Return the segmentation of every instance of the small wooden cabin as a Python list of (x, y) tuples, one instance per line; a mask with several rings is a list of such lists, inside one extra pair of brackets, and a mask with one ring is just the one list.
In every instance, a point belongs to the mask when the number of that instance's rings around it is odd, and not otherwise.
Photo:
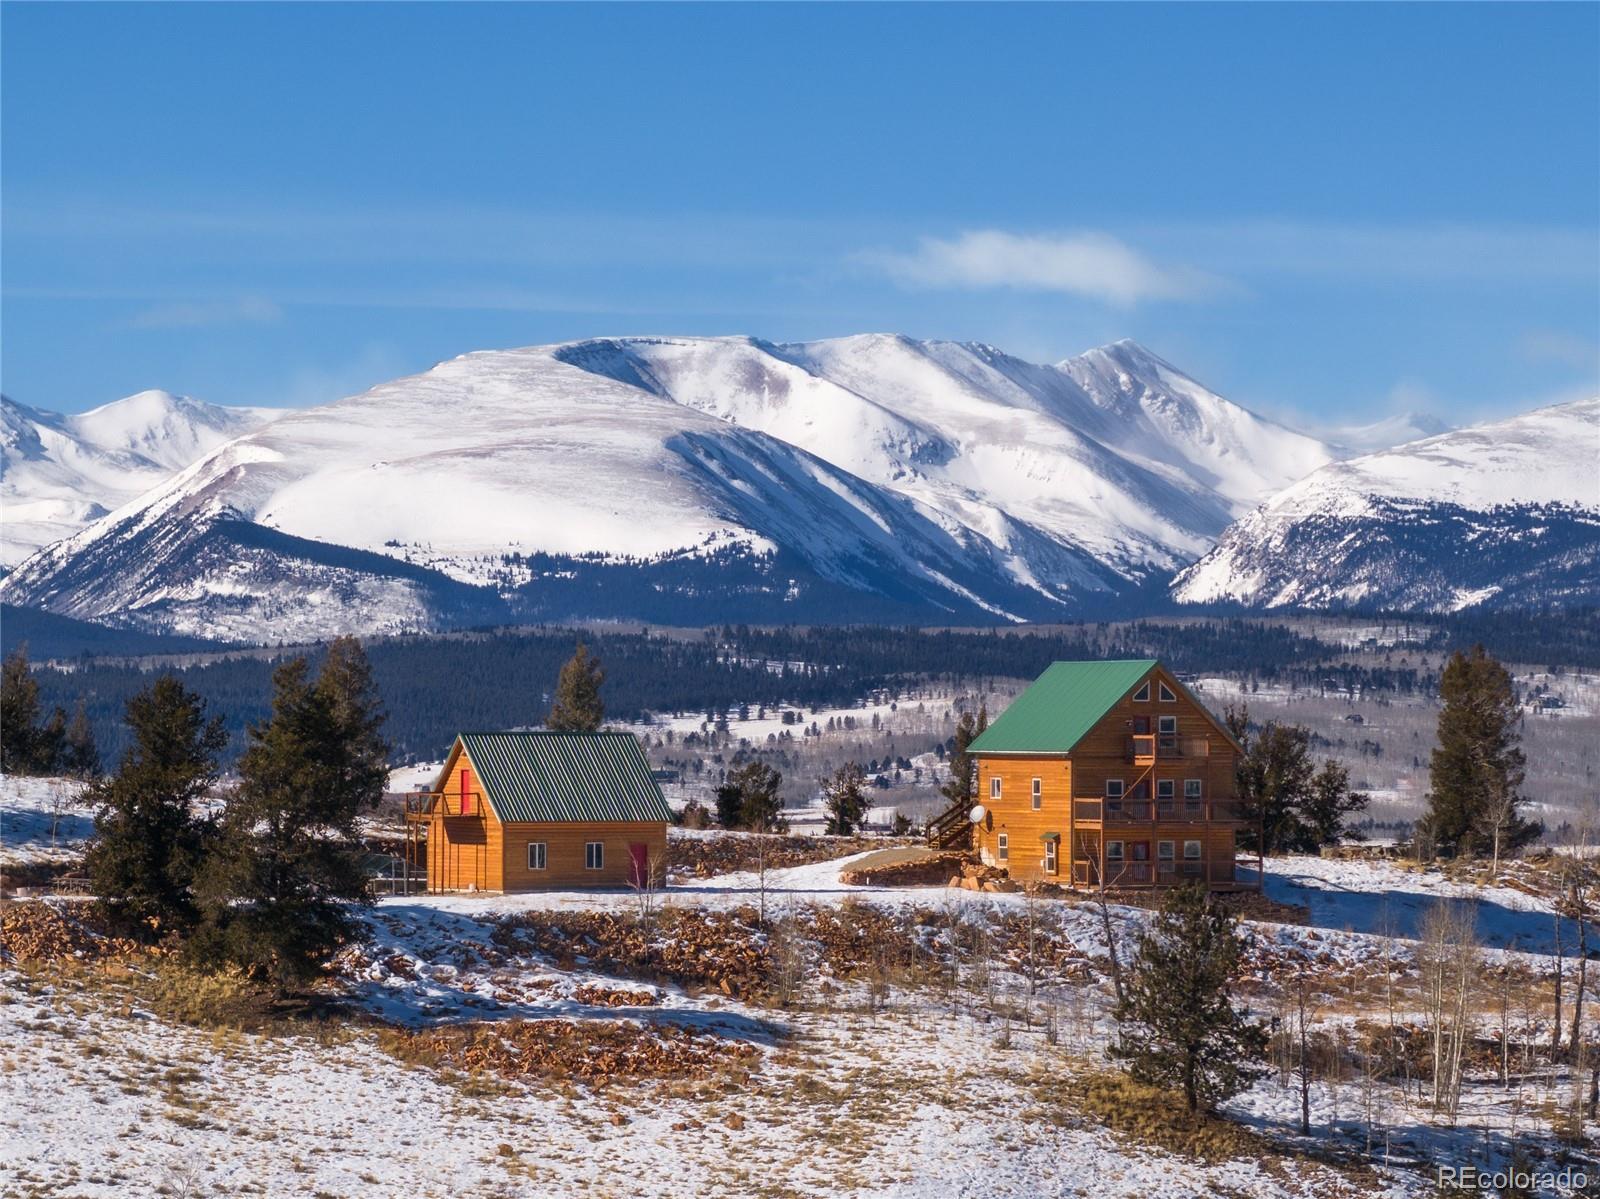
[(1079, 889), (1164, 887), (1195, 880), (1215, 889), (1235, 889), (1236, 837), (1243, 824), (1236, 795), (1235, 764), (1241, 749), (1226, 727), (1168, 670), (1155, 660), (1055, 662), (971, 744), (968, 751), (976, 760), (976, 809), (940, 818), (952, 842), (961, 834), (958, 817), (966, 820), (968, 843), (984, 863), (1007, 868), (1015, 880), (1057, 882)]
[(407, 815), (411, 859), (425, 856), (429, 892), (477, 890), (503, 892), (561, 888), (660, 885), (665, 866), (666, 830), (672, 816), (635, 737), (628, 733), (482, 732), (459, 734), (431, 790), (410, 798)]

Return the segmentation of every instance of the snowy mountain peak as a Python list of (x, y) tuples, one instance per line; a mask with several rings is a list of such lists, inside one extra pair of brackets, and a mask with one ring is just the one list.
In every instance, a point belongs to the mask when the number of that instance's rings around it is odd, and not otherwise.
[(52, 413), (0, 396), (0, 501), (4, 503), (4, 522), (0, 529), (0, 564), (14, 565), (42, 546), (57, 541), (158, 484), (226, 442), (260, 428), (286, 409), (229, 408), (159, 390), (146, 390), (78, 414)]
[(1215, 548), (1176, 577), (1172, 595), (1183, 603), (1235, 602), (1258, 606), (1453, 608), (1480, 603), (1556, 603), (1593, 598), (1600, 586), (1600, 402), (1600, 397), (1547, 407), (1499, 421), (1454, 430), (1323, 467), (1291, 486), (1226, 531)]

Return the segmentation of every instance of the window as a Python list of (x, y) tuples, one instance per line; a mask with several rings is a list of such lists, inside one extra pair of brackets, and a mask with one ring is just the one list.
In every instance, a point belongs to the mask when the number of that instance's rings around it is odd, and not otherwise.
[(1040, 810), (1042, 806), (1042, 781), (1039, 777), (1032, 778), (1031, 789), (1032, 810)]
[(1184, 796), (1186, 800), (1198, 800), (1202, 798), (1203, 794), (1202, 779), (1185, 779), (1184, 784)]
[(992, 776), (990, 780), (990, 799), (997, 800), (1002, 797), (1002, 779), (998, 776)]
[(997, 856), (998, 860), (1004, 862), (1009, 860), (1009, 839), (1007, 833), (1002, 832), (997, 835)]
[(1183, 856), (1186, 861), (1199, 861), (1201, 858), (1201, 842), (1198, 840), (1186, 840), (1184, 843)]
[(1120, 779), (1107, 779), (1105, 783), (1105, 798), (1112, 800), (1120, 800), (1124, 793), (1124, 781)]
[(1148, 681), (1140, 686), (1135, 692), (1133, 696), (1134, 702), (1149, 702), (1150, 698), (1150, 685)]
[(1175, 702), (1177, 698), (1173, 691), (1163, 682), (1158, 683), (1158, 697), (1161, 702)]
[(1171, 802), (1175, 797), (1175, 781), (1170, 779), (1156, 781), (1156, 796), (1158, 800)]
[(546, 843), (540, 842), (533, 842), (528, 844), (528, 869), (534, 871), (542, 871), (546, 869), (547, 859)]
[(1171, 863), (1175, 857), (1175, 841), (1167, 840), (1158, 841), (1157, 847), (1158, 853), (1158, 860)]
[(603, 868), (603, 842), (587, 842), (585, 848), (585, 868), (591, 870), (599, 870)]
[(1058, 869), (1057, 864), (1057, 843), (1054, 839), (1045, 841), (1044, 870), (1048, 874), (1056, 874)]
[(1120, 864), (1123, 859), (1124, 843), (1119, 840), (1106, 842), (1106, 855), (1107, 862), (1114, 862)]
[(1177, 717), (1173, 715), (1160, 715), (1158, 719), (1158, 733), (1164, 736), (1175, 736), (1177, 732)]

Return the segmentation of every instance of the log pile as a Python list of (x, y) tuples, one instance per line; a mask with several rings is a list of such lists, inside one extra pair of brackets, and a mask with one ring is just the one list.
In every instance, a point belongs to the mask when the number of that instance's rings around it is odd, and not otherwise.
[(907, 840), (853, 837), (757, 836), (746, 834), (726, 834), (700, 837), (669, 837), (666, 857), (668, 875), (672, 878), (704, 878), (755, 869), (758, 854), (764, 852), (768, 870), (809, 865), (862, 852), (911, 843)]
[(573, 999), (586, 1005), (612, 1008), (654, 1006), (659, 1003), (659, 997), (653, 992), (630, 988), (612, 988), (596, 985), (581, 985), (574, 990)]
[(582, 1022), (552, 1019), (510, 1021), (418, 1031), (395, 1030), (386, 1037), (396, 1055), (411, 1061), (431, 1061), (470, 1072), (490, 1072), (513, 1078), (573, 1079), (592, 1084), (621, 1079), (658, 1078), (693, 1082), (755, 1067), (758, 1052), (754, 1047), (671, 1025), (641, 1027), (630, 1024)]
[(944, 884), (967, 861), (964, 854), (951, 852), (935, 854), (911, 860), (848, 870), (841, 873), (840, 880), (848, 886), (936, 886)]
[(60, 904), (37, 901), (8, 902), (0, 907), (0, 960), (50, 962), (69, 958), (86, 961), (132, 956), (146, 951), (137, 941), (110, 934), (105, 928), (98, 905), (83, 903)]
[(669, 907), (661, 910), (653, 921), (644, 923), (627, 914), (599, 911), (531, 912), (503, 921), (495, 937), (507, 949), (536, 952), (554, 961), (563, 971), (581, 967), (625, 978), (690, 987), (714, 989), (734, 998), (759, 997), (768, 991), (771, 974), (770, 956), (764, 935), (756, 928), (756, 912), (749, 908), (721, 912)]
[(1009, 877), (1008, 869), (980, 863), (967, 862), (961, 866), (960, 871), (948, 879), (947, 886), (974, 891), (1010, 893), (1020, 891), (1022, 887)]

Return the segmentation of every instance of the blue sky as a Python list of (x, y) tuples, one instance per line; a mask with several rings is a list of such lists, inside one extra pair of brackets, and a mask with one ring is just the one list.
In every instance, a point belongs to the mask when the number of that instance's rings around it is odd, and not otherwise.
[(616, 333), (745, 333), (785, 341), (881, 330), (986, 342), (1044, 361), (1123, 336), (1136, 337), (1234, 400), (1306, 424), (1339, 424), (1417, 408), (1459, 421), (1515, 410), (1600, 387), (1600, 5), (775, 6), (5, 5), (2, 13), (3, 387), (21, 402), (74, 411), (150, 386), (236, 403), (320, 403), (469, 350)]

